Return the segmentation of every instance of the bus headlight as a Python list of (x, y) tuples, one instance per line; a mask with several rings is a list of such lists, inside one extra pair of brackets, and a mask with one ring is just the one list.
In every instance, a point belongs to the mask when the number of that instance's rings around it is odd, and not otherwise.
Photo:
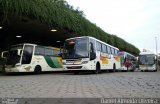
[(67, 62), (62, 62), (63, 65), (67, 64), (65, 63)]
[(14, 67), (21, 66), (21, 65), (22, 64), (18, 63), (14, 65), (16, 66)]
[(88, 61), (83, 61), (82, 64), (84, 64), (88, 63)]

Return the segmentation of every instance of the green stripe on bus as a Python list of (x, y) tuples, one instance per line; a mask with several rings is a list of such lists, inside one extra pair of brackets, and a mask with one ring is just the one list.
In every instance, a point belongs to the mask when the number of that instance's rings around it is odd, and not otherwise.
[(52, 61), (51, 57), (48, 56), (44, 56), (45, 59), (48, 65), (52, 68), (57, 68), (53, 61)]
[(54, 64), (57, 68), (60, 68), (61, 66), (58, 62), (58, 58), (56, 57), (52, 57), (54, 58), (51, 58)]

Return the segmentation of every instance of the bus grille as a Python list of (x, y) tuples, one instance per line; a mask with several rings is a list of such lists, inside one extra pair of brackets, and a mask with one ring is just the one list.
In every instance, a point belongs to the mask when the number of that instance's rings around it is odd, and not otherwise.
[(81, 66), (70, 66), (72, 67), (67, 67), (67, 69), (81, 69), (83, 67)]

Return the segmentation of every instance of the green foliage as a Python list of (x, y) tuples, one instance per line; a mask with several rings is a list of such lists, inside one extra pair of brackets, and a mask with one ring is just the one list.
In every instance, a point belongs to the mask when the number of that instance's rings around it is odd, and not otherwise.
[(139, 54), (139, 49), (132, 45), (128, 43), (122, 39), (114, 35), (111, 35), (105, 32), (94, 24), (92, 23), (84, 17), (83, 11), (81, 11), (77, 8), (75, 11), (72, 6), (71, 6), (64, 0), (0, 0), (0, 4), (1, 10), (0, 8), (0, 13), (4, 14), (4, 18), (2, 22), (6, 22), (8, 20), (7, 17), (8, 14), (17, 14), (21, 16), (25, 15), (32, 19), (36, 19), (43, 23), (47, 24), (48, 26), (55, 27), (55, 26), (61, 28), (67, 29), (69, 32), (78, 34), (76, 35), (78, 36), (82, 36), (87, 35), (95, 37), (101, 40), (117, 47), (121, 50), (129, 52), (134, 54), (137, 55)]

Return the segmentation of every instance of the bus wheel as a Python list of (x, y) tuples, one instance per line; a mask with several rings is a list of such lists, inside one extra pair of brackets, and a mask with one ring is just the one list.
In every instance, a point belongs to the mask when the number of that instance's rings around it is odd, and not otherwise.
[(95, 72), (93, 73), (98, 74), (100, 73), (100, 65), (101, 64), (97, 63)]
[(112, 72), (115, 72), (116, 70), (116, 65), (114, 63)]
[(39, 65), (35, 67), (34, 72), (36, 75), (40, 74), (41, 72), (41, 65), (40, 67)]
[(156, 72), (157, 72), (157, 68), (156, 70), (153, 71)]
[(143, 70), (140, 71), (143, 72)]

